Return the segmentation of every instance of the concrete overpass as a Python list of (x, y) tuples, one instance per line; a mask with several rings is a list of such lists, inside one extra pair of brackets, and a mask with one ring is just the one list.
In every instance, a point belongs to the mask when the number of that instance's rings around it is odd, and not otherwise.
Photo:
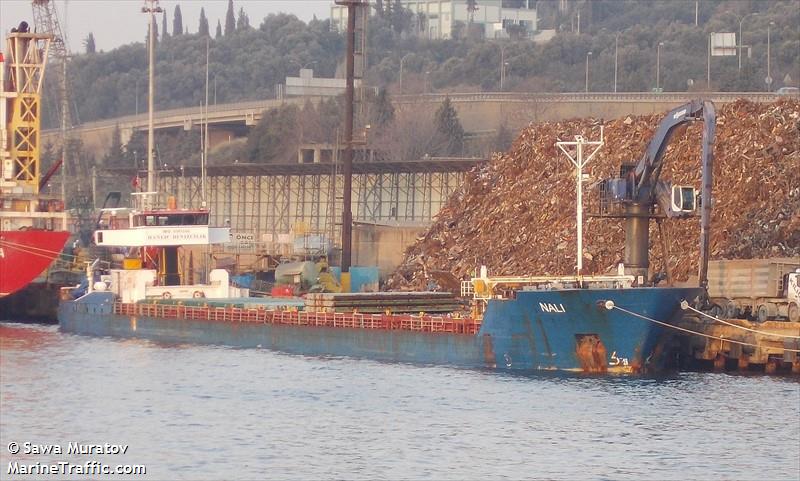
[[(494, 131), (503, 123), (514, 130), (531, 122), (560, 120), (579, 117), (615, 118), (630, 115), (639, 115), (663, 112), (688, 100), (700, 97), (722, 104), (743, 98), (755, 102), (772, 102), (781, 97), (771, 93), (731, 92), (697, 93), (680, 92), (670, 93), (567, 93), (545, 94), (523, 93), (465, 93), (406, 95), (393, 97), (393, 102), (398, 110), (412, 109), (416, 111), (433, 112), (448, 96), (458, 112), (462, 124), (468, 132)], [(223, 104), (208, 107), (209, 140), (212, 146), (231, 138), (246, 135), (247, 130), (260, 120), (264, 111), (286, 104), (303, 105), (307, 100), (318, 101), (319, 98), (298, 97), (279, 100), (262, 100)], [(74, 128), (72, 133), (82, 139), (87, 150), (100, 156), (108, 149), (115, 126), (119, 126), (124, 144), (135, 130), (146, 130), (148, 119), (146, 113), (86, 123)], [(178, 129), (189, 130), (205, 124), (206, 116), (199, 107), (157, 111), (154, 116), (155, 129)], [(56, 144), (60, 141), (58, 129), (43, 131), (43, 142)]]

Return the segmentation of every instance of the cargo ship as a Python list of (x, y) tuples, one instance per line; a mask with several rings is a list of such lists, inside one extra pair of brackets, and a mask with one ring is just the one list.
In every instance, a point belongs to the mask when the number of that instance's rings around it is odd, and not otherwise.
[[(136, 246), (138, 257), (122, 269), (87, 268), (86, 291), (64, 290), (58, 313), (60, 327), (65, 333), (145, 339), (173, 343), (196, 343), (272, 349), (289, 353), (319, 356), (348, 356), (384, 361), (520, 370), (568, 370), (597, 373), (616, 372), (636, 373), (658, 371), (665, 365), (665, 334), (680, 320), (682, 303), (697, 305), (704, 303), (707, 281), (712, 152), (715, 114), (711, 102), (694, 101), (668, 113), (638, 165), (622, 169), (621, 176), (601, 183), (605, 216), (626, 219), (625, 261), (613, 275), (584, 275), (579, 271), (573, 276), (490, 277), (484, 267), (476, 277), (462, 283), (460, 296), (442, 300), (432, 293), (310, 294), (304, 299), (249, 298), (246, 291), (231, 286), (226, 270), (212, 270), (206, 284), (187, 283), (176, 264), (177, 251), (184, 243), (223, 242), (224, 235), (207, 226), (209, 215), (177, 209), (129, 212), (127, 227), (95, 232), (97, 245)], [(685, 287), (659, 286), (649, 277), (649, 219), (656, 217), (694, 217), (697, 197), (693, 188), (659, 181), (666, 144), (676, 128), (691, 121), (704, 121), (702, 164), (703, 176), (701, 222), (699, 284)], [(154, 246), (162, 252), (160, 260), (148, 266), (147, 252)]]
[[(61, 331), (87, 335), (138, 338), (171, 343), (193, 343), (269, 349), (296, 354), (319, 356), (346, 356), (383, 361), (449, 365), (458, 367), (534, 370), (566, 370), (597, 373), (615, 372), (635, 373), (660, 371), (665, 360), (657, 348), (667, 325), (679, 317), (681, 300), (695, 301), (703, 292), (699, 288), (632, 287), (633, 276), (609, 276), (501, 279), (477, 278), (470, 281), (470, 285), (513, 288), (513, 297), (506, 298), (484, 291), (471, 299), (486, 310), (480, 313), (397, 313), (388, 308), (382, 313), (363, 313), (356, 309), (340, 312), (312, 308), (309, 296), (300, 306), (286, 299), (227, 297), (205, 297), (207, 290), (201, 286), (190, 286), (183, 299), (157, 295), (171, 288), (148, 285), (156, 271), (134, 274), (150, 280), (141, 284), (113, 281), (133, 274), (112, 270), (110, 285), (59, 304), (59, 319)], [(423, 296), (427, 293), (381, 293), (388, 299), (412, 296)], [(217, 291), (227, 278), (223, 273), (214, 287)], [(396, 310), (408, 310), (395, 304)]]
[(23, 22), (7, 36), (7, 57), (0, 53), (0, 181), (0, 299), (13, 294), (27, 286), (45, 271), (60, 254), (69, 236), (63, 199), (40, 193), (58, 167), (58, 163), (46, 173), (40, 172), (40, 109), (41, 91), (48, 51), (51, 39), (50, 35), (29, 32), (27, 24)]

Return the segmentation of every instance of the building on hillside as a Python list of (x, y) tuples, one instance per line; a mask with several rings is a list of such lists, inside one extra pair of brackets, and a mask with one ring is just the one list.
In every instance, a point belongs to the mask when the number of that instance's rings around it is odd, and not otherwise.
[[(314, 77), (314, 73), (313, 69), (304, 69), (299, 70), (299, 77), (285, 77), (285, 84), (280, 84), (276, 86), (276, 98), (281, 99), (297, 96), (314, 97), (323, 97), (336, 96), (344, 94), (346, 90), (346, 78), (324, 78)], [(361, 87), (361, 79), (355, 79), (355, 88)]]
[[(475, 11), (469, 12), (467, 0), (401, 0), (401, 4), (414, 13), (410, 32), (424, 38), (435, 39), (446, 39), (453, 38), (455, 32), (466, 27), (471, 22), (474, 28), (478, 27), (486, 38), (507, 38), (513, 35), (525, 38), (532, 38), (538, 30), (538, 19), (534, 0), (477, 0)], [(347, 8), (339, 5), (331, 5), (331, 25), (341, 32), (346, 31), (347, 21)], [(388, 0), (384, 0), (384, 5), (392, 3)], [(372, 1), (370, 7), (375, 6)]]

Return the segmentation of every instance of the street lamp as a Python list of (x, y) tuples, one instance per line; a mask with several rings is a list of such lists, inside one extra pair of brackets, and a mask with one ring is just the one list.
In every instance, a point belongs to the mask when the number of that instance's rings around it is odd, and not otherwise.
[(657, 54), (656, 75), (656, 90), (658, 93), (660, 86), (660, 51), (661, 47), (665, 44), (663, 42), (659, 42), (657, 46)]
[(429, 77), (430, 71), (426, 71), (425, 74), (425, 93), (427, 94), (429, 91)]
[(767, 77), (765, 78), (765, 82), (767, 85), (767, 90), (771, 92), (771, 85), (772, 81), (771, 72), (771, 62), (770, 39), (770, 30), (774, 23), (773, 21), (770, 21), (768, 25), (767, 32)]
[(742, 26), (743, 20), (750, 15), (754, 16), (758, 15), (757, 11), (743, 15), (739, 21), (739, 56), (738, 69), (741, 70), (742, 66), (742, 50), (744, 47), (742, 32)]
[(614, 68), (614, 93), (617, 93), (617, 83), (618, 61), (618, 44), (619, 34), (618, 32), (615, 36), (615, 45)]
[(505, 56), (504, 52), (505, 52), (506, 45), (501, 45), (500, 48), (501, 52), (500, 73), (500, 86), (499, 91), (503, 91), (504, 84), (505, 70)]
[(404, 67), (404, 63), (406, 59), (407, 58), (413, 54), (414, 53), (407, 53), (406, 55), (401, 58), (400, 65), (399, 84), (399, 88), (401, 95), (403, 92), (403, 79)]
[(137, 78), (135, 85), (135, 110), (137, 116), (139, 113), (139, 93), (138, 93), (140, 78)]
[(585, 84), (585, 92), (587, 92), (588, 94), (589, 88), (589, 60), (593, 52), (589, 51), (586, 56), (586, 63)]

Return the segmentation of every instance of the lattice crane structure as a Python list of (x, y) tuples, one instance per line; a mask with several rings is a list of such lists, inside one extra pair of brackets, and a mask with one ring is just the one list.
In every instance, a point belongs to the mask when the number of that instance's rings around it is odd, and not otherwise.
[(56, 69), (56, 76), (58, 88), (58, 94), (61, 106), (61, 120), (60, 124), (61, 132), (61, 190), (62, 200), (66, 201), (66, 179), (70, 165), (68, 161), (68, 134), (70, 126), (69, 105), (69, 95), (67, 77), (67, 66), (69, 58), (69, 53), (67, 39), (61, 27), (54, 0), (32, 0), (33, 18), (36, 32), (50, 35), (52, 39), (50, 49), (50, 56), (59, 64)]

